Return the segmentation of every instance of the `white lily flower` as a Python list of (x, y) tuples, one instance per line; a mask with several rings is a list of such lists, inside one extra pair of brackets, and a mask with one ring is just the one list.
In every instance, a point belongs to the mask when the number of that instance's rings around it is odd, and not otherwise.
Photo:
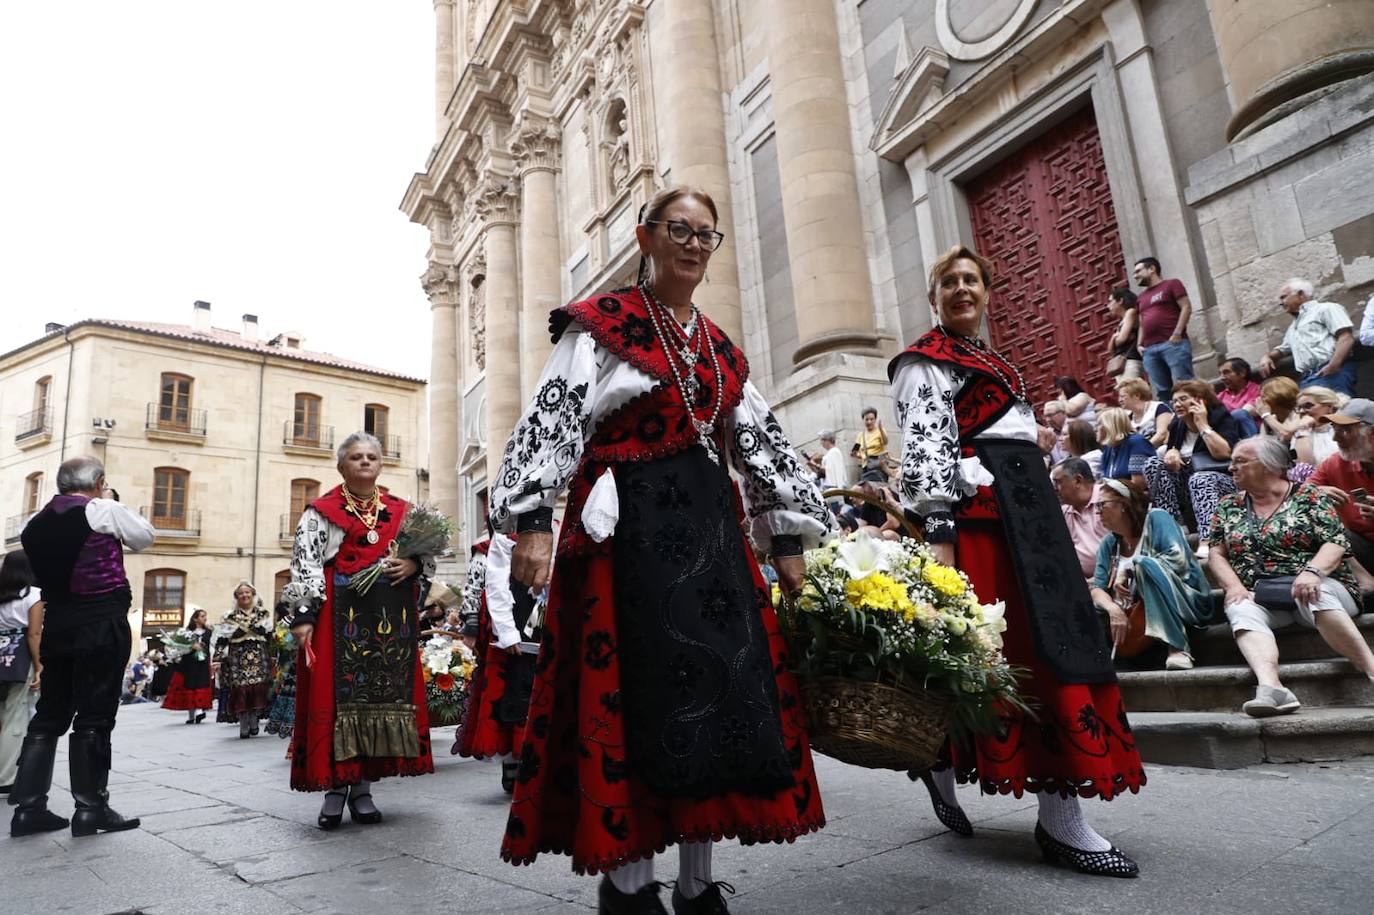
[(891, 559), (894, 553), (893, 547), (900, 552), (900, 545), (874, 538), (865, 531), (860, 531), (845, 542), (839, 544), (837, 550), (838, 556), (834, 564), (841, 569), (853, 580), (861, 580), (876, 572), (886, 572), (891, 570)]
[(983, 623), (980, 628), (988, 635), (989, 639), (999, 650), (1004, 642), (1000, 634), (1007, 630), (1007, 623), (1005, 619), (1005, 601), (999, 601), (995, 603), (982, 605)]

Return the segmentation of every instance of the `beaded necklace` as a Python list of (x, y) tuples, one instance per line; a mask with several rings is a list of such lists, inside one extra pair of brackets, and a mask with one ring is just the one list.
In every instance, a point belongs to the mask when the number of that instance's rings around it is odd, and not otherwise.
[(375, 529), (382, 504), (379, 491), (375, 486), (370, 497), (361, 499), (353, 495), (345, 484), (341, 489), (348, 511), (360, 520), (367, 529), (366, 539), (369, 544), (374, 544), (378, 543), (379, 535)]
[[(998, 379), (1011, 393), (1015, 399), (1025, 404), (1029, 404), (1022, 375), (1012, 363), (979, 338), (963, 336), (949, 332), (942, 324), (937, 328), (953, 345), (955, 351), (961, 355), (972, 358)], [(998, 363), (1010, 368), (1013, 377), (1009, 378)]]
[[(690, 332), (678, 326), (675, 318), (669, 319), (665, 314), (668, 310), (657, 297), (647, 283), (641, 283), (639, 287), (648, 309), (656, 334), (668, 357), (667, 361), (701, 445), (715, 464), (720, 465), (719, 449), (712, 436), (722, 408), (723, 390), (717, 354), (706, 338), (705, 323), (693, 302)], [(704, 421), (696, 416), (694, 405), (699, 388), (695, 367), (703, 348), (709, 353), (715, 387), (714, 402), (709, 420)], [(677, 328), (674, 340), (682, 339), (680, 346), (671, 345), (665, 324), (670, 324)], [(678, 359), (683, 363), (685, 369), (679, 370)]]

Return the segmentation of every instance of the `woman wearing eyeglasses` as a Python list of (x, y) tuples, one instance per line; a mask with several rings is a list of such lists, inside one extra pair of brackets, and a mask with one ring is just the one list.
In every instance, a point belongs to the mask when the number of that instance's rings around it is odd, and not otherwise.
[(1296, 460), (1293, 476), (1296, 480), (1306, 480), (1324, 460), (1339, 450), (1334, 438), (1333, 427), (1322, 418), (1338, 411), (1350, 398), (1329, 388), (1318, 386), (1311, 386), (1300, 390), (1294, 409), (1298, 415), (1298, 426), (1290, 440), (1292, 451)]
[[(679, 873), (672, 900), (675, 912), (725, 912), (725, 901), (711, 873), (711, 843), (731, 836), (745, 842), (788, 841), (823, 826), (824, 818), (794, 681), (785, 671), (783, 646), (765, 583), (742, 532), (741, 506), (755, 543), (770, 555), (785, 592), (799, 590), (804, 567), (800, 552), (832, 531), (831, 515), (814, 480), (752, 384), (743, 353), (691, 301), (721, 240), (715, 204), (700, 190), (678, 187), (658, 192), (643, 209), (636, 234), (643, 257), (638, 285), (567, 305), (550, 316), (556, 346), (505, 451), (492, 491), (491, 520), (497, 531), (520, 533), (511, 562), (512, 578), (538, 591), (550, 581), (544, 628), (502, 856), (514, 864), (527, 864), (544, 850), (569, 854), (576, 873), (604, 873), (598, 893), (601, 912), (663, 912), (652, 856), (669, 845), (679, 845)], [(552, 506), (565, 485), (570, 490), (550, 580)]]
[(1210, 384), (1191, 380), (1174, 384), (1172, 405), (1176, 416), (1171, 422), (1162, 457), (1146, 461), (1143, 469), (1153, 504), (1169, 512), (1179, 523), (1197, 530), (1199, 538), (1196, 556), (1201, 561), (1206, 559), (1211, 518), (1219, 499), (1236, 491), (1229, 470), (1230, 450), (1241, 439), (1240, 428), (1231, 414), (1220, 402)]

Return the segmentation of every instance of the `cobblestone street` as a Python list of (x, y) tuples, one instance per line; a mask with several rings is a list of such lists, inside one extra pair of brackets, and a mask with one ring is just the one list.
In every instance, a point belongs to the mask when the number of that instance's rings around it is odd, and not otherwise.
[[(1085, 803), (1091, 822), (1140, 862), (1143, 877), (1133, 881), (1082, 877), (1041, 864), (1032, 836), (1036, 805), (1032, 799), (984, 798), (965, 787), (960, 796), (978, 833), (971, 841), (955, 837), (937, 824), (923, 790), (899, 774), (850, 767), (818, 759), (829, 826), (791, 845), (742, 848), (730, 842), (717, 847), (715, 874), (740, 890), (731, 903), (734, 913), (795, 912), (1135, 912), (1298, 913), (1366, 910), (1368, 899), (1367, 849), (1374, 838), (1374, 758), (1330, 765), (1265, 766), (1229, 771), (1153, 767), (1146, 791), (1110, 804)], [(570, 912), (594, 910), (596, 880), (572, 875), (566, 858), (545, 856), (530, 868), (511, 868), (496, 855), (507, 809), (496, 766), (449, 756), (452, 728), (435, 732), (437, 773), (429, 777), (379, 783), (375, 796), (387, 820), (370, 828), (346, 822), (333, 834), (313, 827), (320, 797), (288, 790), (284, 742), (266, 735), (241, 742), (236, 728), (212, 723), (185, 727), (179, 715), (142, 704), (120, 710), (111, 801), (122, 814), (144, 818), (140, 831), (75, 840), (65, 832), (21, 839), (0, 838), (0, 859), (5, 865), (8, 913), (391, 912)], [(60, 757), (52, 807), (68, 815), (64, 755)], [(668, 853), (657, 876), (673, 879), (676, 853)]]

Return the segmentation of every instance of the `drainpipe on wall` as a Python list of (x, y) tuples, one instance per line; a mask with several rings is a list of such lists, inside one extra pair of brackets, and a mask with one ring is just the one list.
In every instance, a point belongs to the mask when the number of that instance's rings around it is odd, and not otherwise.
[(256, 565), (258, 546), (259, 496), (260, 475), (262, 458), (261, 449), (266, 357), (261, 355), (260, 360), (258, 407), (257, 414), (257, 429), (255, 450), (251, 549), (249, 581), (253, 582), (255, 587), (259, 587), (256, 577)]
[(72, 372), (74, 359), (74, 345), (70, 337), (70, 332), (68, 328), (64, 328), (63, 332), (68, 348), (68, 362), (66, 384), (64, 395), (64, 404), (62, 430), (60, 449), (59, 464), (64, 461), (67, 442), (67, 433), (70, 403)]

